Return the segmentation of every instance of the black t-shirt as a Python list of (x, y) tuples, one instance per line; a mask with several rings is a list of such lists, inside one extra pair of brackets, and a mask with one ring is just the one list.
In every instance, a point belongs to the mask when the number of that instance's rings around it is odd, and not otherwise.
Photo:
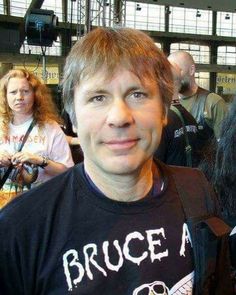
[[(183, 126), (181, 121), (177, 114), (171, 109), (170, 109), (168, 113), (168, 123), (163, 129), (160, 145), (155, 153), (155, 157), (159, 159), (165, 163), (171, 165), (183, 166), (187, 166), (186, 153), (185, 151), (186, 143)], [(197, 167), (199, 162), (200, 141), (198, 131), (197, 122), (189, 112), (180, 104), (175, 105), (181, 113), (183, 117), (185, 124), (189, 142), (192, 148), (191, 156), (192, 156), (193, 167)]]
[(63, 295), (67, 294), (92, 295), (96, 294), (111, 295), (132, 295), (150, 294), (153, 290), (162, 294), (174, 294), (180, 290), (182, 294), (190, 294), (193, 282), (193, 271), (192, 248), (189, 234), (181, 204), (171, 175), (165, 170), (165, 166), (159, 163), (166, 183), (159, 194), (129, 203), (115, 201), (107, 198), (100, 192), (93, 189), (84, 175), (82, 164), (76, 166), (16, 199), (0, 212), (0, 294), (49, 295)]

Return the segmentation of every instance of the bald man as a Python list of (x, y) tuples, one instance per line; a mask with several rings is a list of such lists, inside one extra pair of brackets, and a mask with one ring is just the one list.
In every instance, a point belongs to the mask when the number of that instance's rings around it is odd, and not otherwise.
[(181, 103), (187, 110), (191, 113), (198, 123), (200, 133), (202, 140), (202, 145), (204, 146), (208, 144), (210, 139), (213, 138), (219, 140), (220, 129), (221, 123), (225, 116), (227, 111), (227, 106), (223, 98), (216, 94), (208, 91), (198, 86), (195, 80), (195, 69), (196, 71), (195, 63), (192, 56), (188, 52), (182, 51), (177, 51), (169, 55), (168, 59), (172, 65), (177, 66), (181, 69), (181, 85), (179, 91), (179, 95)]
[(197, 167), (199, 163), (200, 157), (199, 153), (201, 142), (199, 138), (198, 124), (192, 115), (180, 104), (179, 97), (179, 91), (181, 87), (181, 71), (177, 64), (172, 64), (171, 67), (173, 78), (174, 88), (171, 106), (168, 112), (167, 119), (167, 125), (163, 129), (161, 140), (159, 146), (154, 155), (156, 157), (165, 163), (171, 165), (182, 166)]

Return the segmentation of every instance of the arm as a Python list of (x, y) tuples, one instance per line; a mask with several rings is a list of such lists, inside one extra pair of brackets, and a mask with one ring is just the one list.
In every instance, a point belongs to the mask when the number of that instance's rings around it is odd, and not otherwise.
[(0, 168), (3, 167), (8, 167), (11, 163), (11, 156), (7, 151), (3, 150), (1, 151), (0, 152)]
[(38, 149), (37, 153), (32, 152), (33, 149), (27, 151), (27, 147), (20, 152), (16, 152), (13, 156), (11, 160), (17, 163), (23, 163), (27, 162), (33, 164), (35, 164), (44, 168), (44, 172), (49, 175), (54, 176), (63, 172), (73, 165), (70, 149), (65, 136), (59, 125), (55, 123), (50, 124), (46, 124), (44, 128), (44, 133), (46, 137), (45, 143), (43, 149)]
[(222, 99), (215, 104), (212, 111), (213, 117), (213, 125), (214, 133), (217, 139), (219, 139), (220, 135), (221, 126), (222, 122), (226, 115), (228, 110), (227, 106), (224, 100)]
[[(48, 165), (44, 168), (47, 173), (51, 175), (55, 175), (65, 171), (66, 170), (74, 165), (72, 158), (71, 151), (68, 142), (64, 133), (58, 124), (54, 124), (52, 127), (48, 126), (48, 134), (52, 137), (48, 145), (47, 150), (47, 152), (42, 156), (46, 156), (49, 160), (48, 161)], [(54, 132), (50, 132), (50, 128), (54, 128)], [(53, 138), (52, 136), (51, 134), (53, 134)]]
[(205, 118), (207, 122), (208, 125), (213, 129), (214, 133), (215, 136), (217, 140), (219, 139), (221, 127), (221, 124), (227, 113), (228, 109), (227, 105), (223, 98), (222, 98), (218, 95), (214, 93), (210, 93), (207, 97), (205, 109), (206, 113), (206, 117)]
[(46, 172), (50, 175), (54, 176), (63, 172), (67, 170), (67, 168), (64, 164), (57, 162), (56, 162), (49, 158), (45, 157), (41, 155), (31, 153), (22, 151), (23, 152), (19, 152), (15, 153), (11, 160), (12, 160), (12, 163), (22, 164), (26, 162), (29, 163), (37, 165), (45, 169)]

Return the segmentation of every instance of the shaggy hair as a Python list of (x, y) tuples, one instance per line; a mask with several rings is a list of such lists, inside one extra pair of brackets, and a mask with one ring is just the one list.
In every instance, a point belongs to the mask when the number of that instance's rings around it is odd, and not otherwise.
[(64, 75), (62, 83), (63, 89), (64, 105), (71, 118), (72, 123), (76, 126), (75, 112), (74, 107), (74, 92), (75, 86), (79, 85), (83, 79), (91, 77), (105, 67), (108, 80), (114, 74), (118, 67), (122, 67), (134, 73), (142, 82), (147, 78), (152, 79), (157, 83), (163, 103), (163, 112), (169, 108), (173, 93), (173, 87), (172, 76), (169, 62), (161, 50), (159, 50), (151, 38), (144, 33), (135, 29), (125, 28), (104, 28), (100, 27), (92, 31), (79, 40), (73, 47), (66, 60), (64, 71)]

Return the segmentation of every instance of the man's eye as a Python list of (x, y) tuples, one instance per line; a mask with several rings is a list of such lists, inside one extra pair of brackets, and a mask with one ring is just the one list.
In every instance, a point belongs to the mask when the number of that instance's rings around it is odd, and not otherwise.
[(92, 102), (97, 103), (104, 102), (105, 100), (105, 96), (101, 95), (97, 96), (96, 96), (91, 99)]
[(147, 94), (143, 92), (134, 92), (134, 94), (133, 92), (131, 96), (135, 99), (138, 100), (143, 99), (147, 97)]

